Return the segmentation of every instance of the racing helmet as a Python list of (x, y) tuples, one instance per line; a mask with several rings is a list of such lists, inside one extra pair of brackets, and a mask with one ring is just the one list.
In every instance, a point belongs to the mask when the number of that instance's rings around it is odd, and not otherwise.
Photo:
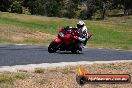
[(77, 24), (77, 28), (81, 28), (84, 27), (85, 24), (84, 21), (80, 20)]

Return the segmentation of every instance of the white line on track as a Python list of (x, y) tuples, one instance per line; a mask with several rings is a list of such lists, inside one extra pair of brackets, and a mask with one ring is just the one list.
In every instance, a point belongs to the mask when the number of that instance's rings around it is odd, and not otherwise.
[(20, 70), (33, 71), (34, 71), (35, 68), (45, 68), (48, 69), (46, 68), (50, 69), (48, 68), (62, 67), (69, 66), (70, 64), (70, 66), (85, 65), (89, 65), (97, 63), (100, 64), (105, 63), (105, 64), (109, 63), (124, 62), (132, 62), (132, 60), (116, 60), (114, 61), (86, 61), (72, 62), (67, 62), (53, 63), (48, 63), (34, 64), (22, 65), (8, 66), (0, 66), (0, 72), (8, 71), (11, 72), (16, 72)]

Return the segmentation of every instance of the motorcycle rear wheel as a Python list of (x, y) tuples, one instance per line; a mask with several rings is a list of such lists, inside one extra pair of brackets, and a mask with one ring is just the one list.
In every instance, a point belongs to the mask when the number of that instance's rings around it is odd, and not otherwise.
[(57, 49), (58, 43), (57, 43), (54, 41), (52, 41), (49, 46), (48, 48), (48, 52), (51, 53), (53, 53), (57, 51)]
[(78, 50), (74, 49), (73, 49), (70, 51), (74, 54), (78, 53)]

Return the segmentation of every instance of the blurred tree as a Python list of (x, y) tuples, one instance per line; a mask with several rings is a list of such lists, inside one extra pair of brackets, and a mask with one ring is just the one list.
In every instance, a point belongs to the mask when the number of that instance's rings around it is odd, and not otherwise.
[(73, 18), (86, 19), (92, 19), (92, 18), (97, 11), (100, 17), (100, 18), (104, 19), (107, 14), (106, 14), (109, 9), (109, 11), (115, 9), (119, 11), (122, 10), (124, 10), (124, 14), (127, 15), (128, 15), (132, 14), (132, 0), (1, 0), (0, 7), (0, 11), (8, 11), (8, 10), (10, 7), (11, 4), (11, 12), (23, 13), (22, 12), (22, 7), (27, 8), (28, 8), (31, 14), (42, 15), (50, 16), (63, 17)]
[(10, 7), (12, 0), (0, 0), (0, 11), (6, 12), (6, 10), (7, 12)]
[(21, 14), (23, 10), (22, 7), (21, 3), (17, 1), (16, 1), (12, 3), (11, 8), (11, 12), (16, 13), (17, 13)]
[(120, 9), (118, 10), (123, 9), (124, 11), (124, 15), (129, 15), (130, 14), (131, 16), (132, 12), (132, 0), (112, 0), (112, 4), (110, 9)]
[(59, 0), (25, 0), (24, 2), (24, 6), (27, 7), (29, 7), (31, 14), (48, 15), (46, 16), (59, 16), (60, 15), (61, 7), (62, 6), (61, 3), (63, 1)]
[(66, 11), (65, 16), (69, 18), (73, 18), (76, 17), (76, 12), (78, 9), (78, 0), (67, 0), (64, 4), (64, 8)]

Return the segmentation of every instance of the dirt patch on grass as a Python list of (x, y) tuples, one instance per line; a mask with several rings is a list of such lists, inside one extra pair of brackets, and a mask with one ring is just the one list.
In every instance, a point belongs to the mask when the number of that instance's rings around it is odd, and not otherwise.
[[(7, 88), (132, 88), (132, 83), (124, 84), (87, 84), (83, 86), (78, 85), (76, 81), (76, 77), (78, 66), (67, 66), (65, 67), (61, 67), (49, 69), (42, 69), (44, 68), (37, 69), (33, 72), (30, 72), (30, 76), (27, 78), (22, 80), (16, 80), (12, 86)], [(101, 64), (96, 64), (98, 63), (91, 65), (85, 65), (81, 66), (88, 72), (86, 73), (93, 74), (130, 74), (132, 77), (132, 62), (122, 62), (118, 63), (113, 63), (105, 64), (107, 63)]]
[(0, 39), (4, 39), (5, 41), (8, 40), (9, 42), (22, 43), (27, 42), (31, 43), (29, 42), (34, 43), (45, 43), (50, 41), (55, 38), (55, 36), (50, 34), (39, 31), (38, 31), (31, 29), (27, 29), (20, 27), (13, 26), (9, 26), (5, 25), (7, 26), (0, 25)]

